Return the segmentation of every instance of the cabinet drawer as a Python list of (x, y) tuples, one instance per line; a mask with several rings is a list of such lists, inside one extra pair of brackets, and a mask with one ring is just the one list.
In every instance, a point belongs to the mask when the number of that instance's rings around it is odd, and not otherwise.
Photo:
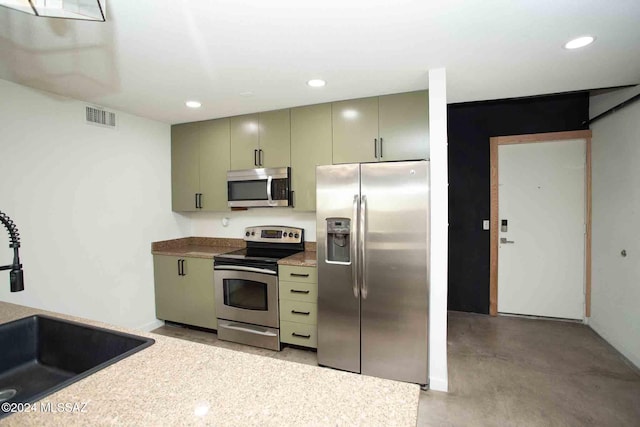
[(317, 324), (317, 304), (298, 301), (282, 300), (280, 302), (280, 319), (284, 321), (303, 323), (313, 325)]
[(316, 325), (311, 325), (293, 322), (281, 321), (280, 328), (281, 342), (303, 346), (308, 347), (317, 348), (317, 329)]
[(280, 265), (279, 268), (279, 279), (286, 281), (292, 281), (306, 283), (317, 283), (317, 268), (313, 267), (292, 266), (286, 265)]
[(317, 303), (317, 283), (312, 283), (292, 282), (286, 281), (279, 281), (279, 298), (282, 300), (289, 300), (313, 303)]

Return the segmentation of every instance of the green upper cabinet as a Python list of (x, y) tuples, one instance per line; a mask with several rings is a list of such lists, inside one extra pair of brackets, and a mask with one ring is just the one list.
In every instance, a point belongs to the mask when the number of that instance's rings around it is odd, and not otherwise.
[(230, 156), (229, 119), (220, 119), (182, 124), (172, 126), (171, 138), (172, 150), (172, 210), (177, 211), (197, 211), (201, 210), (216, 211), (227, 209), (226, 181), (226, 173), (230, 166)]
[(330, 103), (291, 109), (291, 157), (292, 189), (294, 193), (294, 211), (316, 211), (316, 193), (315, 170), (318, 165), (332, 164), (332, 111)]
[(231, 170), (237, 170), (264, 167), (286, 167), (290, 165), (290, 113), (289, 109), (245, 115), (231, 118), (231, 133), (230, 137), (231, 143)]
[(428, 90), (383, 96), (336, 102), (332, 104), (333, 132), (333, 164), (345, 163), (429, 159)]
[(228, 210), (227, 197), (227, 172), (230, 168), (230, 122), (228, 118), (224, 118), (205, 122), (204, 137), (200, 142), (199, 168), (201, 197), (200, 202), (201, 207), (200, 210), (209, 211), (223, 211)]
[(259, 114), (250, 114), (248, 115), (238, 116), (230, 118), (231, 163), (231, 170), (236, 170), (249, 169), (258, 167), (259, 133)]
[(259, 147), (261, 156), (260, 161), (260, 167), (272, 168), (279, 167), (288, 167), (291, 163), (290, 154), (291, 142), (290, 109), (286, 109), (260, 113)]
[(379, 159), (383, 161), (429, 159), (429, 150), (428, 91), (423, 91), (381, 96), (379, 98)]
[(196, 195), (199, 191), (199, 146), (201, 134), (202, 122), (173, 125), (171, 129), (172, 197), (172, 207), (173, 211), (197, 211), (195, 200)]
[(333, 146), (333, 164), (344, 163), (371, 162), (377, 161), (378, 115), (378, 97), (366, 98), (336, 102), (332, 104)]

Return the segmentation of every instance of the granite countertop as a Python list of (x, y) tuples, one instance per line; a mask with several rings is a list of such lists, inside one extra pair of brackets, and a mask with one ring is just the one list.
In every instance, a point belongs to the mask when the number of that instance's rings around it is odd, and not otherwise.
[(234, 251), (246, 247), (244, 239), (218, 238), (194, 237), (183, 238), (156, 242), (152, 242), (152, 254), (157, 255), (179, 256), (210, 259), (217, 255), (228, 252)]
[(280, 265), (303, 266), (312, 267), (317, 267), (317, 253), (314, 251), (305, 250), (304, 252), (300, 252), (296, 254), (279, 260), (278, 263)]
[[(193, 237), (184, 238), (155, 242), (152, 243), (152, 254), (157, 255), (163, 255), (200, 258), (213, 259), (214, 256), (246, 247), (246, 243), (243, 239), (221, 238)], [(279, 260), (278, 264), (283, 265), (317, 267), (316, 242), (305, 242), (305, 251), (283, 259)]]
[(326, 425), (416, 425), (419, 391), (418, 385), (375, 378), (260, 356), (107, 325), (101, 323), (12, 304), (0, 302), (0, 324), (31, 315), (41, 313), (103, 327), (150, 337), (156, 340), (155, 344), (41, 400), (54, 406), (61, 404), (86, 404), (83, 412), (67, 412), (47, 413), (41, 412), (15, 413), (0, 420), (0, 425), (53, 426), (108, 425), (243, 425), (277, 426)]

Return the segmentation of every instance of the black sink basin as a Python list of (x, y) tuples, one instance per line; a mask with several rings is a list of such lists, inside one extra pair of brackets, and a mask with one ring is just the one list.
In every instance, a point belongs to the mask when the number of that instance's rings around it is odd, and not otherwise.
[[(26, 403), (34, 402), (141, 350), (153, 344), (153, 339), (118, 332), (46, 316), (36, 315), (0, 325), (0, 402), (19, 402)], [(0, 418), (8, 415), (4, 410), (0, 410)]]

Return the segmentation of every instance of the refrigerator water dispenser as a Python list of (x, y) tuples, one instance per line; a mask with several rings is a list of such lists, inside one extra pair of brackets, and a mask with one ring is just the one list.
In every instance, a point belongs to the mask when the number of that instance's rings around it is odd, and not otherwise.
[(327, 261), (329, 262), (350, 263), (350, 248), (351, 220), (348, 218), (327, 218)]

